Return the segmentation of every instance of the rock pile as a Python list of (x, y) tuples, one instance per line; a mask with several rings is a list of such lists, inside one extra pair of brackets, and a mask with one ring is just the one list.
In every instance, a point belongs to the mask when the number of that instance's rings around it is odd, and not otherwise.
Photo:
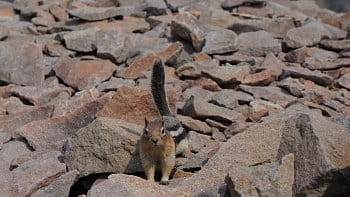
[[(350, 13), (337, 13), (318, 7), (313, 1), (305, 0), (289, 1), (281, 0), (93, 0), (16, 0), (12, 3), (0, 1), (0, 175), (0, 189), (2, 196), (155, 196), (350, 196)], [(151, 68), (157, 58), (161, 58), (165, 65), (167, 94), (170, 106), (187, 133), (192, 154), (178, 158), (168, 187), (145, 181), (138, 155), (138, 141), (142, 132), (145, 115), (150, 119), (158, 117), (158, 112), (152, 100), (150, 88)]]

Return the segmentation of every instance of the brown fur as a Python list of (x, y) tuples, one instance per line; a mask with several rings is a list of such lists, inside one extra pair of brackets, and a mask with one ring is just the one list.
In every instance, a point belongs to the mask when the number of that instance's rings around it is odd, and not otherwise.
[[(148, 180), (154, 181), (154, 175), (157, 168), (160, 167), (162, 173), (161, 184), (168, 184), (169, 176), (175, 164), (175, 143), (171, 135), (164, 127), (164, 123), (162, 118), (149, 122), (145, 118), (145, 129), (140, 141), (140, 156), (143, 167)], [(165, 131), (162, 134), (162, 129)]]

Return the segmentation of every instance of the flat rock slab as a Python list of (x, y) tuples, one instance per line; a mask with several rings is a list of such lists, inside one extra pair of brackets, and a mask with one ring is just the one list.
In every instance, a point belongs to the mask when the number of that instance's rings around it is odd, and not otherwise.
[(333, 59), (326, 61), (312, 60), (314, 59), (307, 60), (303, 65), (303, 66), (312, 70), (328, 70), (335, 69), (348, 66), (350, 65), (350, 58), (336, 58), (338, 59)]
[(350, 49), (350, 40), (322, 40), (320, 43), (322, 47), (328, 49), (328, 50), (337, 51), (337, 52), (341, 51), (345, 49)]
[(13, 83), (21, 85), (27, 85), (40, 86), (44, 81), (44, 74), (45, 76), (44, 67), (44, 62), (43, 57), (42, 50), (39, 46), (35, 44), (30, 42), (10, 41), (11, 42), (1, 42), (0, 49), (0, 80), (10, 83)]
[(297, 63), (303, 64), (306, 60), (312, 59), (321, 61), (325, 61), (338, 58), (339, 56), (337, 53), (314, 47), (301, 47), (303, 48), (296, 49), (286, 54), (285, 58), (288, 62)]
[(64, 57), (59, 60), (53, 68), (56, 73), (56, 75), (60, 78), (66, 83), (72, 87), (79, 90), (89, 89), (93, 87), (110, 78), (116, 70), (116, 66), (108, 60), (81, 60), (74, 58)]
[(135, 12), (135, 8), (130, 6), (131, 7), (123, 7), (99, 7), (101, 8), (93, 7), (87, 7), (74, 9), (69, 11), (69, 14), (77, 17), (84, 20), (91, 21), (95, 21), (102, 20), (115, 17), (118, 16), (128, 16)]
[(310, 80), (318, 84), (323, 85), (329, 85), (333, 83), (333, 79), (330, 76), (319, 71), (312, 71), (306, 68), (301, 67), (287, 66), (283, 69), (282, 79), (283, 78), (288, 77), (290, 76), (296, 78), (303, 78), (307, 80)]
[(208, 54), (221, 54), (233, 52), (238, 49), (237, 48), (237, 36), (235, 32), (228, 30), (224, 29), (222, 30), (212, 31), (208, 33), (205, 37), (205, 44), (202, 50), (204, 52)]
[(69, 32), (63, 35), (63, 38), (66, 48), (76, 51), (83, 52), (91, 52), (96, 50), (97, 34), (99, 30), (98, 28), (88, 28), (88, 29), (76, 31)]
[(256, 31), (258, 32), (253, 32), (243, 33), (238, 36), (238, 40), (237, 43), (238, 47), (238, 51), (243, 54), (248, 55), (260, 57), (265, 56), (269, 53), (272, 53), (276, 55), (280, 52), (282, 51), (281, 44), (278, 40), (273, 38), (268, 32), (264, 31)]
[(337, 81), (339, 85), (349, 90), (350, 90), (350, 73), (346, 74), (339, 78)]
[(202, 71), (204, 74), (215, 81), (219, 84), (232, 84), (240, 82), (244, 79), (244, 77), (250, 73), (250, 65), (249, 65), (242, 63), (242, 65), (238, 65), (236, 66), (230, 65), (220, 66), (216, 68), (212, 69), (207, 69)]

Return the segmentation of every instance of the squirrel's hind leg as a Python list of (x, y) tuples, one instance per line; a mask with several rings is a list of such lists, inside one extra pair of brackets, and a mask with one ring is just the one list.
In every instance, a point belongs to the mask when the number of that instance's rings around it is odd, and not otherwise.
[(162, 177), (160, 183), (160, 184), (165, 185), (169, 184), (169, 177), (175, 165), (175, 154), (172, 154), (168, 156), (164, 158), (164, 159), (161, 163)]

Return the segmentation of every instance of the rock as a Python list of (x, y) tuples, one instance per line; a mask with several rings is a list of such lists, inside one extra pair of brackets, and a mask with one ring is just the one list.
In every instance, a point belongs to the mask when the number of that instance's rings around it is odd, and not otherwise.
[(345, 49), (349, 49), (350, 47), (350, 40), (322, 40), (320, 43), (321, 46), (326, 49), (339, 52), (340, 51), (344, 50)]
[(32, 194), (31, 196), (36, 197), (42, 197), (49, 196), (56, 197), (69, 196), (69, 193), (72, 186), (76, 180), (77, 177), (79, 173), (75, 170), (74, 170), (64, 174), (59, 177), (49, 185), (43, 188), (41, 188)]
[(124, 7), (98, 7), (100, 8), (92, 7), (87, 7), (74, 9), (69, 11), (69, 14), (77, 17), (84, 20), (91, 21), (95, 21), (102, 20), (115, 17), (118, 16), (129, 16), (136, 11), (134, 7), (122, 6)]
[(224, 66), (220, 66), (214, 69), (207, 70), (203, 70), (202, 73), (203, 73), (207, 76), (215, 81), (219, 84), (221, 85), (226, 84), (230, 84), (237, 83), (243, 80), (244, 77), (249, 74), (250, 70), (250, 66), (246, 64), (243, 63), (242, 65), (234, 66), (227, 64)]
[(191, 62), (183, 64), (183, 65), (178, 68), (177, 67), (176, 74), (180, 77), (185, 77), (198, 78), (202, 76), (202, 72), (204, 71), (208, 71), (214, 70), (219, 68), (219, 62), (213, 60), (209, 60), (207, 61)]
[(108, 179), (94, 186), (90, 190), (87, 195), (88, 197), (111, 196), (115, 195), (120, 196), (130, 196), (134, 197), (139, 196), (152, 196), (159, 197), (168, 195), (175, 196), (180, 196), (187, 195), (182, 191), (175, 190), (160, 186), (156, 184), (135, 176), (122, 174), (113, 174), (108, 177)]
[(166, 14), (167, 5), (166, 4), (163, 0), (142, 0), (142, 7), (144, 11), (146, 11), (148, 16), (156, 16)]
[(3, 173), (8, 172), (11, 170), (10, 165), (12, 161), (13, 160), (23, 155), (29, 154), (31, 151), (24, 142), (17, 140), (12, 140), (14, 141), (10, 141), (2, 145), (0, 152), (1, 159), (0, 160), (0, 172)]
[(292, 77), (288, 77), (282, 80), (278, 83), (278, 86), (286, 90), (292, 95), (296, 97), (301, 97), (303, 96), (303, 92), (306, 88), (304, 84), (301, 81), (300, 83), (300, 79), (290, 78)]
[(28, 85), (39, 86), (43, 84), (44, 78), (44, 69), (43, 56), (41, 48), (37, 45), (33, 43), (29, 42), (10, 41), (8, 42), (1, 42), (0, 51), (0, 78), (1, 80), (9, 83), (13, 83), (21, 85)]
[(312, 70), (326, 70), (335, 69), (343, 67), (350, 65), (350, 58), (336, 58), (338, 59), (334, 59), (326, 61), (322, 61), (314, 60), (306, 61), (303, 65), (303, 66)]
[(249, 5), (258, 7), (262, 7), (266, 5), (266, 1), (264, 0), (226, 0), (224, 1), (223, 1), (222, 5), (221, 5), (223, 9), (227, 9), (232, 10), (234, 8), (245, 5)]
[(130, 33), (135, 32), (140, 32), (142, 33), (147, 31), (150, 30), (150, 25), (143, 18), (129, 17), (123, 17), (123, 20), (105, 21), (101, 21), (86, 23), (76, 26), (72, 26), (73, 29), (81, 30), (90, 27), (94, 27), (98, 28), (104, 32), (117, 31), (121, 31)]
[(110, 78), (116, 70), (116, 66), (108, 60), (81, 60), (74, 58), (64, 57), (59, 60), (53, 68), (56, 73), (56, 75), (60, 78), (66, 83), (72, 87), (79, 90), (89, 89), (93, 87)]
[(187, 100), (183, 108), (183, 113), (192, 117), (199, 118), (210, 118), (215, 120), (219, 120), (231, 122), (243, 120), (246, 118), (241, 114), (235, 111), (222, 107), (220, 107), (210, 103), (208, 103), (196, 97), (191, 97), (191, 98)]
[(97, 56), (104, 59), (108, 59), (115, 63), (119, 64), (125, 61), (128, 57), (130, 51), (131, 45), (131, 43), (130, 36), (125, 33), (121, 31), (110, 31), (108, 32), (99, 32), (96, 34), (97, 40), (96, 46), (97, 48)]
[(177, 119), (181, 122), (182, 126), (186, 129), (195, 131), (202, 134), (211, 134), (212, 130), (210, 126), (206, 124), (206, 123), (199, 120), (193, 119), (190, 117), (186, 116), (176, 115)]
[[(157, 118), (159, 115), (156, 107), (153, 101), (150, 90), (145, 88), (139, 87), (131, 87), (123, 86), (115, 93), (113, 97), (97, 115), (99, 117), (111, 117), (127, 121), (127, 122), (142, 125), (144, 124), (144, 117), (151, 119)], [(178, 88), (167, 89), (167, 94), (169, 101), (171, 109), (174, 109), (176, 100), (178, 100), (181, 90)], [(135, 110), (129, 110), (133, 108)]]
[(194, 80), (189, 80), (185, 81), (187, 82), (189, 87), (187, 88), (195, 87), (199, 87), (207, 90), (216, 92), (221, 90), (221, 87), (214, 81), (210, 79), (202, 77), (203, 78), (201, 78)]
[(44, 46), (44, 50), (43, 52), (47, 55), (51, 57), (55, 57), (70, 56), (74, 55), (76, 53), (73, 51), (67, 50), (65, 47), (60, 44), (56, 43), (49, 43)]
[(63, 35), (63, 39), (65, 43), (65, 46), (69, 49), (81, 52), (91, 52), (96, 50), (97, 34), (99, 30), (98, 28), (90, 28), (85, 30), (75, 31), (69, 32)]
[(213, 128), (212, 131), (212, 138), (217, 141), (222, 142), (226, 142), (227, 140), (223, 132), (220, 132), (219, 129), (215, 128)]
[(69, 16), (67, 12), (62, 8), (58, 5), (54, 4), (49, 7), (50, 14), (51, 13), (57, 21), (63, 21), (63, 22), (68, 20), (69, 18)]
[(283, 72), (281, 77), (282, 79), (287, 77), (302, 78), (307, 79), (305, 80), (310, 80), (318, 84), (327, 86), (328, 85), (332, 84), (333, 82), (332, 78), (328, 75), (321, 73), (323, 72), (317, 71), (312, 71), (306, 68), (294, 66), (287, 66), (283, 68)]
[(45, 107), (39, 107), (39, 108), (27, 111), (20, 112), (15, 114), (9, 115), (4, 118), (0, 118), (0, 130), (11, 135), (13, 138), (15, 135), (16, 130), (27, 124), (31, 122), (36, 121), (47, 119), (51, 117), (53, 112), (53, 106), (47, 106)]
[(301, 27), (294, 28), (288, 31), (286, 35), (283, 40), (287, 47), (292, 48), (300, 48), (306, 46), (313, 46), (319, 43), (322, 39), (326, 37), (331, 39), (334, 37), (333, 32), (320, 23), (316, 22), (312, 22), (310, 23), (305, 25)]
[(204, 31), (205, 29), (202, 24), (199, 23), (191, 14), (186, 12), (186, 13), (178, 15), (174, 18), (176, 19), (171, 22), (171, 34), (173, 35), (189, 41), (193, 44), (192, 45), (196, 51), (201, 51), (204, 44), (205, 39), (205, 35)]
[(339, 56), (337, 53), (314, 47), (309, 48), (305, 47), (303, 47), (298, 49), (297, 49), (287, 53), (285, 57), (288, 62), (298, 63), (303, 64), (306, 60), (311, 59), (322, 61), (326, 61), (331, 59), (335, 59), (339, 57)]
[(289, 102), (294, 100), (296, 98), (294, 97), (284, 93), (283, 92), (280, 88), (276, 87), (255, 87), (243, 85), (238, 86), (243, 90), (252, 94), (256, 98), (264, 99), (280, 105), (282, 106), (286, 106)]
[(214, 94), (213, 92), (197, 87), (192, 87), (194, 88), (189, 88), (184, 91), (182, 97), (183, 95), (184, 100), (187, 100), (192, 96), (200, 98), (205, 101), (209, 102)]
[(210, 137), (210, 136), (205, 135), (197, 133), (198, 132), (190, 131), (188, 134), (189, 142), (191, 151), (195, 153), (198, 153), (202, 148), (206, 146), (211, 142)]
[(21, 112), (28, 111), (35, 109), (37, 107), (35, 107), (31, 105), (27, 105), (23, 104), (20, 98), (14, 97), (10, 97), (6, 99), (0, 99), (0, 107), (2, 104), (3, 109), (5, 113), (5, 114), (9, 115), (16, 114)]
[(237, 52), (232, 55), (214, 55), (214, 58), (219, 60), (220, 62), (225, 63), (229, 63), (235, 65), (233, 64), (238, 64), (242, 62), (245, 62), (250, 64), (253, 65), (255, 64), (255, 60), (254, 57), (247, 55), (242, 54), (238, 52)]
[(233, 168), (228, 174), (225, 179), (225, 183), (226, 182), (231, 195), (232, 196), (236, 195), (247, 196), (257, 196), (261, 195), (272, 196), (293, 196), (292, 188), (294, 181), (294, 154), (290, 154), (283, 157), (281, 163), (277, 162), (269, 163), (256, 166), (239, 168)]
[(13, 179), (9, 180), (12, 184), (12, 190), (14, 194), (24, 196), (28, 196), (30, 195), (42, 186), (48, 185), (52, 182), (59, 176), (66, 172), (66, 165), (60, 162), (58, 157), (62, 154), (56, 150), (52, 152), (44, 153), (39, 158), (35, 160), (31, 160), (24, 163), (20, 166), (12, 171)]
[(17, 134), (23, 137), (27, 140), (29, 145), (35, 150), (43, 151), (46, 150), (61, 150), (63, 145), (67, 139), (81, 128), (86, 126), (93, 121), (96, 117), (96, 113), (103, 108), (103, 107), (108, 100), (108, 95), (86, 104), (72, 113), (68, 114), (64, 116), (58, 116), (50, 119), (37, 121), (29, 123), (22, 127), (17, 131)]
[(6, 26), (0, 25), (0, 41), (2, 41), (6, 39), (9, 35), (9, 30)]
[(39, 11), (38, 13), (37, 11), (36, 17), (32, 18), (31, 21), (31, 22), (37, 26), (42, 26), (46, 27), (51, 26), (55, 23), (55, 19), (54, 18), (49, 12), (43, 11)]
[(256, 122), (260, 120), (263, 117), (269, 115), (274, 114), (278, 112), (284, 110), (282, 109), (284, 108), (277, 104), (274, 104), (270, 102), (258, 99), (258, 100), (251, 101), (249, 105), (251, 106), (251, 113), (250, 118), (251, 120)]
[(275, 71), (271, 70), (263, 70), (265, 71), (257, 72), (259, 73), (250, 74), (244, 77), (243, 81), (242, 79), (242, 84), (251, 85), (267, 85), (274, 81), (275, 81), (278, 76)]
[[(220, 131), (224, 131), (226, 128), (227, 130), (227, 128), (229, 124), (227, 123), (222, 123), (218, 121), (207, 118), (206, 120), (205, 118), (205, 121), (208, 125), (216, 128), (220, 130)], [(239, 110), (236, 111), (240, 112)], [(246, 115), (244, 114), (243, 114), (244, 116)]]
[(235, 122), (233, 123), (224, 130), (224, 134), (227, 139), (228, 139), (237, 134), (242, 132), (249, 127), (249, 124), (248, 124), (244, 122)]
[(341, 77), (337, 80), (337, 82), (340, 86), (345, 88), (349, 90), (350, 88), (350, 73), (346, 74)]
[(238, 100), (238, 104), (243, 104), (248, 103), (253, 100), (253, 97), (251, 95), (241, 91), (237, 91), (228, 89), (224, 89), (219, 92), (215, 94), (214, 95), (211, 99), (211, 101), (215, 103), (217, 105), (221, 105), (227, 108), (232, 109), (236, 107), (237, 105), (236, 101), (237, 102)]
[(41, 87), (29, 86), (21, 87), (23, 86), (12, 87), (11, 92), (12, 94), (21, 98), (25, 100), (34, 105), (42, 105), (46, 104), (60, 93), (65, 91), (70, 94), (71, 90), (68, 88), (63, 86), (49, 87)]
[(276, 55), (283, 50), (281, 48), (281, 43), (276, 39), (273, 38), (268, 32), (264, 31), (256, 31), (258, 32), (253, 32), (243, 33), (238, 36), (238, 51), (243, 54), (247, 55), (256, 56), (258, 57), (265, 56), (269, 53), (272, 53)]
[(237, 36), (235, 32), (228, 30), (224, 29), (222, 30), (212, 31), (208, 33), (205, 37), (205, 43), (203, 48), (202, 51), (208, 54), (222, 54), (226, 53), (233, 52), (236, 50), (237, 46)]
[(112, 77), (109, 81), (104, 82), (99, 85), (98, 84), (97, 90), (101, 92), (115, 91), (121, 87), (124, 86), (131, 86), (129, 87), (135, 86), (135, 82), (132, 80), (125, 79)]
[[(118, 119), (106, 118), (98, 118), (87, 126), (77, 131), (68, 141), (64, 151), (65, 163), (67, 164), (68, 170), (78, 170), (81, 176), (85, 176), (98, 173), (132, 173), (142, 171), (142, 169), (137, 150), (137, 144), (143, 129), (142, 126), (131, 124)], [(94, 147), (89, 145), (94, 144)], [(94, 132), (97, 130), (101, 132)]]

